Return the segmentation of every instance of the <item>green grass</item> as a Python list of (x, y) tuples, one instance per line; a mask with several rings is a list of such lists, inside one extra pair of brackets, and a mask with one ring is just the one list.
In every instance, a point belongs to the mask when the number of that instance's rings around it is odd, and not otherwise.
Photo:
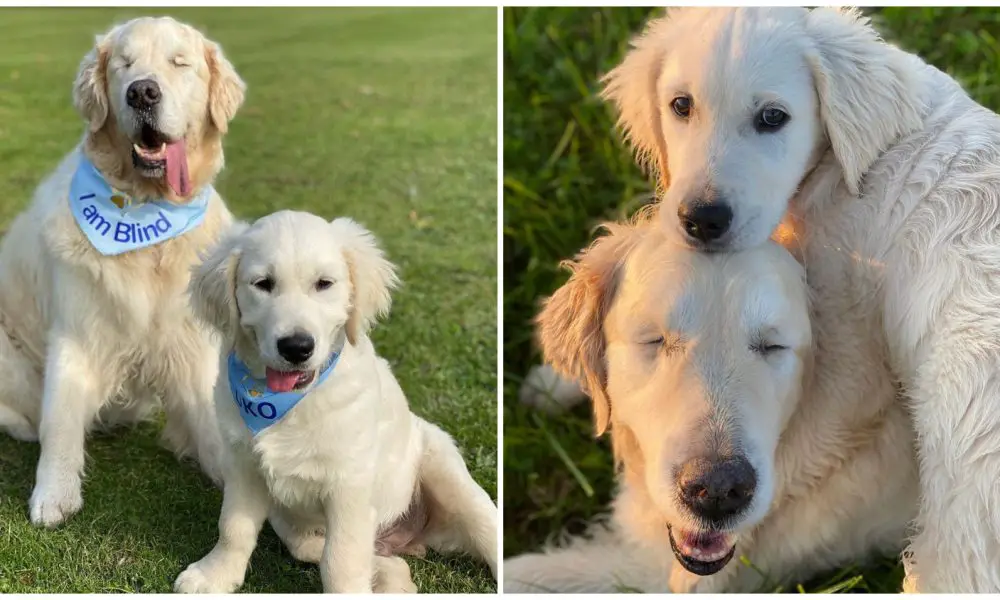
[[(531, 322), (539, 301), (565, 281), (567, 274), (557, 267), (560, 260), (572, 256), (591, 239), (592, 228), (601, 221), (626, 217), (651, 199), (651, 185), (634, 165), (628, 150), (619, 142), (611, 110), (597, 98), (598, 79), (621, 59), (629, 39), (655, 11), (646, 8), (610, 9), (510, 8), (504, 10), (504, 361), (504, 551), (507, 556), (531, 549), (562, 530), (579, 531), (589, 518), (605, 510), (614, 483), (607, 441), (593, 442), (589, 410), (583, 407), (568, 415), (549, 417), (533, 414), (517, 404), (517, 391), (528, 368), (540, 360), (533, 344)], [(1000, 111), (1000, 12), (992, 8), (885, 8), (876, 12), (877, 25), (884, 35), (956, 77), (979, 102)], [(890, 557), (863, 568), (853, 567), (801, 583), (808, 590), (898, 591), (903, 569)]]
[[(496, 393), (496, 199), (497, 113), (496, 14), (494, 9), (226, 9), (168, 10), (218, 40), (249, 86), (248, 97), (225, 139), (227, 166), (217, 185), (237, 216), (252, 219), (283, 208), (305, 209), (329, 217), (348, 215), (373, 229), (400, 270), (405, 286), (396, 294), (392, 316), (372, 333), (378, 349), (392, 364), (415, 412), (441, 425), (456, 437), (472, 473), (494, 498), (497, 490)], [(89, 440), (84, 510), (55, 532), (35, 529), (28, 522), (27, 509), (39, 448), (0, 436), (0, 592), (167, 592), (182, 569), (205, 554), (216, 541), (221, 495), (189, 464), (182, 465), (156, 443), (157, 426), (149, 425)], [(77, 65), (98, 32), (140, 12), (135, 9), (0, 9), (0, 227), (26, 206), (36, 184), (80, 138), (84, 126), (71, 107), (70, 92)], [(321, 592), (318, 568), (295, 562), (267, 526), (251, 561), (243, 592)], [(411, 560), (415, 580), (422, 592), (490, 592), (496, 589), (487, 568), (468, 559), (433, 556)]]

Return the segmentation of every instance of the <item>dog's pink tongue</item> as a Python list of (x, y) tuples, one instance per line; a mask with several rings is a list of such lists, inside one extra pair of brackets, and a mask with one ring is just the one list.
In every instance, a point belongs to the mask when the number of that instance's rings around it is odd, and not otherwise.
[(275, 392), (286, 392), (290, 391), (294, 388), (300, 377), (300, 373), (296, 372), (283, 372), (274, 370), (268, 367), (266, 370), (266, 382), (269, 389)]
[(168, 184), (177, 196), (186, 197), (190, 194), (190, 183), (185, 145), (184, 140), (168, 143), (166, 149), (166, 175)]

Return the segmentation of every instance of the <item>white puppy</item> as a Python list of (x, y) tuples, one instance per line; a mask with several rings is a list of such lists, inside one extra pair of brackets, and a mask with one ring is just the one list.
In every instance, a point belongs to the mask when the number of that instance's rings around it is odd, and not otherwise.
[(497, 509), (486, 492), (472, 479), (453, 441), (442, 430), (412, 414), (387, 362), (378, 357), (366, 332), (389, 308), (396, 275), (369, 232), (349, 218), (329, 222), (310, 214), (284, 211), (262, 218), (249, 228), (238, 228), (218, 245), (192, 277), (192, 299), (196, 310), (229, 338), (214, 399), (225, 445), (225, 481), (219, 540), (214, 549), (179, 575), (174, 588), (182, 592), (231, 592), (241, 585), (258, 534), (268, 512), (298, 557), (320, 564), (324, 592), (344, 592), (402, 591), (414, 591), (407, 565), (397, 554), (421, 551), (424, 544), (440, 551), (465, 551), (485, 560), (496, 575)]
[[(907, 589), (941, 593), (1000, 592), (1000, 376), (1000, 117), (973, 101), (950, 76), (882, 40), (859, 11), (824, 8), (677, 9), (650, 23), (621, 64), (608, 75), (605, 95), (619, 107), (621, 124), (641, 157), (656, 170), (662, 192), (662, 219), (671, 239), (701, 250), (733, 250), (765, 243), (785, 214), (787, 227), (777, 237), (801, 242), (813, 297), (820, 348), (876, 348), (871, 361), (888, 366), (883, 383), (898, 383), (914, 419), (921, 486), (917, 531), (906, 555)], [(857, 378), (850, 362), (829, 377), (848, 384)]]
[(0, 428), (17, 439), (41, 441), (41, 453), (29, 512), (35, 525), (55, 526), (80, 509), (85, 432), (100, 423), (111, 425), (147, 417), (162, 400), (168, 414), (164, 438), (178, 453), (197, 455), (207, 472), (217, 479), (218, 436), (212, 420), (211, 391), (216, 375), (218, 347), (208, 329), (194, 319), (185, 296), (192, 266), (231, 221), (231, 215), (210, 184), (223, 165), (222, 137), (243, 99), (244, 85), (218, 47), (189, 26), (167, 19), (142, 18), (117, 27), (97, 39), (96, 48), (84, 58), (74, 85), (74, 104), (88, 124), (83, 141), (38, 188), (29, 209), (14, 220), (0, 246)]
[[(613, 592), (628, 588), (651, 592), (754, 592), (766, 585), (801, 580), (821, 569), (859, 560), (874, 552), (899, 550), (916, 507), (916, 473), (909, 420), (890, 383), (878, 381), (885, 371), (869, 347), (819, 348), (815, 355), (803, 270), (787, 251), (772, 243), (735, 253), (700, 253), (673, 242), (657, 223), (641, 219), (637, 226), (614, 225), (573, 263), (573, 277), (548, 300), (539, 316), (540, 340), (547, 360), (564, 376), (584, 382), (593, 402), (598, 434), (610, 428), (621, 483), (610, 527), (594, 526), (588, 539), (576, 539), (568, 547), (511, 558), (504, 563), (504, 592)], [(829, 379), (828, 374), (850, 366), (856, 378), (848, 383)], [(754, 566), (745, 566), (738, 558), (744, 555)]]

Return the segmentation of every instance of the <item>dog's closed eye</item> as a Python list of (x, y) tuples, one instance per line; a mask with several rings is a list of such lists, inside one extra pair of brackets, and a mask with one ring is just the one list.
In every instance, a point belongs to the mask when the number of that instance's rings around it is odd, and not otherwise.
[(766, 342), (762, 341), (751, 345), (750, 349), (755, 353), (765, 357), (787, 349), (787, 346)]

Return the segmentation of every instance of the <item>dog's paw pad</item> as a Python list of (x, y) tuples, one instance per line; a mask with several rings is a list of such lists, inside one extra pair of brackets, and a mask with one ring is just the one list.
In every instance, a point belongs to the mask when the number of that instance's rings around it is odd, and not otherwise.
[(31, 523), (37, 526), (51, 528), (58, 526), (81, 509), (83, 504), (82, 495), (79, 486), (69, 486), (65, 489), (40, 488), (36, 486), (29, 502)]
[(560, 414), (577, 402), (583, 397), (583, 393), (575, 382), (569, 381), (561, 377), (550, 367), (546, 365), (540, 365), (532, 368), (525, 378), (519, 391), (519, 399), (522, 404), (550, 414)]
[(175, 580), (173, 588), (176, 593), (233, 593), (242, 582), (232, 580), (226, 581), (224, 577), (218, 577), (206, 572), (197, 562), (188, 566)]

